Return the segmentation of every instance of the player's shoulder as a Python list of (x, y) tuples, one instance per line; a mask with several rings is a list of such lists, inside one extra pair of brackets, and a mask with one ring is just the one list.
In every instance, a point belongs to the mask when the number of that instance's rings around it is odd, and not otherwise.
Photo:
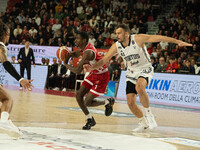
[(0, 48), (1, 50), (5, 50), (6, 48), (6, 46), (4, 44), (0, 43)]
[(96, 49), (93, 44), (89, 43), (88, 43), (85, 48), (85, 50), (90, 50), (88, 49), (92, 50), (95, 50)]

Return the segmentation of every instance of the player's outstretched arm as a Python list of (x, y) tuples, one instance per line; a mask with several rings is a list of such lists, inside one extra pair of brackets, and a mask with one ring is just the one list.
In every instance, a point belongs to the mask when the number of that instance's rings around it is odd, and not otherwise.
[(6, 49), (2, 47), (0, 47), (0, 59), (3, 64), (4, 67), (8, 73), (12, 76), (18, 81), (19, 81), (19, 83), (24, 87), (24, 91), (25, 90), (29, 88), (31, 88), (34, 86), (30, 83), (34, 80), (26, 80), (21, 77), (13, 66), (8, 60), (7, 56), (5, 54)]
[(192, 44), (185, 42), (184, 42), (180, 40), (175, 39), (170, 37), (158, 35), (151, 35), (143, 34), (139, 34), (135, 36), (136, 43), (137, 43), (139, 47), (143, 47), (144, 43), (151, 43), (164, 41), (165, 42), (178, 44), (180, 46), (192, 46)]
[(109, 61), (114, 54), (118, 52), (117, 51), (116, 43), (114, 43), (110, 48), (107, 54), (101, 59), (96, 63), (93, 65), (92, 66), (90, 69), (92, 70), (100, 68), (100, 67), (109, 62)]

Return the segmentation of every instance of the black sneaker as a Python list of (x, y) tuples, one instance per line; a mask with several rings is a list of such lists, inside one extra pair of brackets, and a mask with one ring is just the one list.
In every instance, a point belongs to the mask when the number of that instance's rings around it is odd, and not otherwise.
[(105, 114), (106, 116), (110, 116), (112, 114), (113, 110), (113, 106), (115, 102), (115, 99), (111, 97), (111, 98), (106, 99), (109, 101), (109, 104), (105, 105)]
[(88, 118), (87, 121), (86, 125), (82, 127), (83, 130), (87, 130), (91, 129), (91, 127), (96, 125), (96, 123), (93, 117), (92, 118)]

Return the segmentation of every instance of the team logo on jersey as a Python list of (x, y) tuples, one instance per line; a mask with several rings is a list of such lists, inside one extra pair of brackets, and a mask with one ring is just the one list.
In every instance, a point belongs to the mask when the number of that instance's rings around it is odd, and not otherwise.
[(120, 46), (118, 46), (118, 49), (122, 49), (122, 47)]
[(123, 51), (122, 49), (120, 52), (121, 56), (125, 56), (124, 52)]
[(136, 44), (135, 43), (133, 39), (132, 41), (132, 45)]

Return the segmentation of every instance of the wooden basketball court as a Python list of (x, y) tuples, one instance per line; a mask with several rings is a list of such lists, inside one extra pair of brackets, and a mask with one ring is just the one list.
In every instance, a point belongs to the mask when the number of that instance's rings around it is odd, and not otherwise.
[[(80, 130), (85, 123), (85, 116), (80, 110), (76, 101), (73, 91), (63, 92), (58, 92), (47, 90), (39, 90), (33, 89), (33, 91), (25, 93), (15, 88), (6, 87), (9, 92), (14, 100), (14, 106), (11, 114), (11, 118), (15, 124), (19, 127), (45, 127), (56, 128), (73, 129)], [(157, 105), (151, 105), (152, 110), (156, 118), (159, 127), (147, 134), (147, 138), (166, 138), (177, 137), (185, 139), (189, 139), (197, 141), (200, 141), (200, 110), (181, 108), (170, 107)], [(114, 113), (109, 117), (104, 116), (104, 106), (96, 107), (90, 109), (97, 123), (91, 130), (92, 131), (115, 133), (126, 135), (132, 135), (133, 137), (131, 130), (136, 127), (138, 122), (137, 118), (132, 115), (126, 103), (122, 103), (119, 101), (117, 101), (114, 106)], [(188, 145), (169, 143), (176, 146), (178, 150), (195, 150), (200, 149), (200, 147), (193, 145)], [(146, 136), (144, 135), (138, 135), (141, 136)]]

